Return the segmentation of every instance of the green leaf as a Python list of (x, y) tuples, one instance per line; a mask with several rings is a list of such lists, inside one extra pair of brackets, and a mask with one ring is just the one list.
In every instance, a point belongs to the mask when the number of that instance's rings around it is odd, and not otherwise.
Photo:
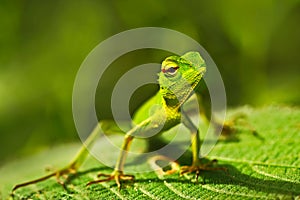
[[(198, 183), (194, 183), (192, 175), (180, 177), (175, 173), (160, 180), (154, 172), (137, 174), (134, 183), (123, 184), (123, 188), (119, 191), (113, 182), (97, 184), (86, 187), (86, 183), (97, 178), (97, 172), (110, 173), (111, 169), (100, 164), (97, 160), (90, 158), (86, 161), (77, 175), (69, 178), (67, 191), (55, 182), (55, 177), (40, 183), (22, 188), (16, 191), (12, 199), (112, 199), (210, 199), (214, 198), (223, 199), (227, 198), (236, 199), (273, 199), (277, 198), (288, 199), (299, 198), (300, 192), (300, 147), (299, 143), (300, 133), (300, 110), (296, 108), (272, 106), (261, 109), (253, 109), (245, 107), (230, 111), (229, 114), (244, 112), (247, 116), (246, 120), (237, 120), (238, 131), (233, 139), (220, 140), (208, 157), (212, 159), (217, 159), (219, 166), (227, 168), (227, 172), (223, 171), (203, 171)], [(44, 174), (41, 170), (49, 163), (58, 168), (66, 165), (80, 144), (71, 144), (56, 147), (34, 156), (7, 164), (0, 169), (0, 190), (3, 198), (7, 198), (13, 185), (25, 181), (39, 177)], [(179, 160), (185, 163), (190, 163), (190, 151)], [(250, 125), (254, 127), (260, 136), (253, 135), (249, 129)]]

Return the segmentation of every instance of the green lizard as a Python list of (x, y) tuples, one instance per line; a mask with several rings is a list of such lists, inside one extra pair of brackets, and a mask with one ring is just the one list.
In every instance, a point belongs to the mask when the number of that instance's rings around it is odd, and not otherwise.
[[(126, 151), (128, 151), (131, 143), (135, 136), (147, 136), (155, 134), (158, 135), (182, 122), (190, 130), (191, 136), (191, 144), (193, 160), (191, 166), (182, 166), (180, 172), (181, 174), (186, 173), (195, 172), (197, 179), (199, 174), (200, 170), (204, 170), (208, 167), (200, 163), (199, 153), (200, 147), (200, 140), (198, 128), (195, 126), (185, 112), (181, 110), (182, 105), (186, 102), (193, 93), (193, 91), (197, 88), (202, 77), (206, 71), (206, 66), (205, 62), (198, 52), (189, 52), (181, 56), (172, 56), (168, 57), (162, 62), (161, 71), (159, 74), (159, 82), (160, 88), (156, 95), (150, 99), (135, 113), (133, 121), (135, 125), (125, 135), (120, 154), (113, 172), (109, 175), (99, 174), (107, 178), (89, 182), (88, 185), (100, 182), (114, 180), (120, 189), (121, 183), (119, 182), (126, 180), (131, 180), (135, 177), (123, 173), (123, 168), (126, 156)], [(105, 122), (100, 122), (84, 143), (83, 147), (79, 151), (71, 164), (64, 168), (38, 179), (17, 185), (13, 188), (13, 191), (24, 186), (42, 181), (54, 176), (57, 178), (57, 182), (64, 185), (64, 182), (60, 180), (61, 177), (70, 174), (75, 173), (87, 157), (89, 147), (92, 146), (101, 127), (105, 127)]]

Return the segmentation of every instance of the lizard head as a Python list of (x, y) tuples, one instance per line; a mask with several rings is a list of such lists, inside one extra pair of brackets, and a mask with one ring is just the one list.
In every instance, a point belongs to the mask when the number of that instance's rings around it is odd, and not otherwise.
[(187, 100), (199, 83), (206, 70), (206, 66), (205, 62), (198, 52), (189, 52), (181, 56), (172, 56), (168, 57), (162, 62), (161, 71), (159, 75), (160, 92), (168, 105), (177, 107), (183, 104)]

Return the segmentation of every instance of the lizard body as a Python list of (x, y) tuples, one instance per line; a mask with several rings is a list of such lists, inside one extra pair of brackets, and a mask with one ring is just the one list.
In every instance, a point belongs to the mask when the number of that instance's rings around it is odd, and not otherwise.
[[(202, 77), (206, 71), (206, 64), (198, 52), (189, 52), (181, 56), (171, 56), (166, 58), (162, 63), (158, 81), (161, 89), (151, 98), (140, 107), (134, 115), (133, 122), (133, 127), (125, 134), (123, 143), (121, 147), (120, 155), (116, 163), (114, 171), (109, 175), (100, 174), (107, 178), (89, 182), (88, 184), (92, 184), (106, 181), (115, 180), (119, 188), (121, 185), (120, 180), (133, 180), (133, 176), (123, 174), (123, 168), (126, 158), (126, 153), (130, 148), (132, 140), (136, 137), (141, 137), (146, 139), (154, 135), (158, 135), (182, 122), (191, 132), (191, 145), (193, 156), (192, 166), (182, 166), (182, 173), (191, 172), (196, 172), (197, 176), (199, 175), (199, 171), (204, 169), (199, 160), (200, 141), (198, 128), (194, 125), (187, 115), (181, 110), (182, 105), (186, 102), (193, 93), (193, 91), (197, 88)], [(58, 183), (64, 184), (65, 183), (59, 180), (62, 175), (67, 175), (71, 173), (75, 173), (86, 158), (88, 154), (88, 149), (94, 142), (97, 137), (96, 136), (101, 126), (106, 125), (104, 124), (99, 123), (86, 141), (85, 144), (79, 151), (71, 164), (64, 168), (44, 177), (31, 181), (16, 185), (13, 189), (13, 191), (21, 187), (41, 181), (51, 177), (52, 176), (56, 176)]]

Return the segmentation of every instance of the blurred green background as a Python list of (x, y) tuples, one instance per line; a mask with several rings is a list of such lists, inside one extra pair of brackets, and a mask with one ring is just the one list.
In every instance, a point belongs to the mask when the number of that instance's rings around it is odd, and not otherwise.
[[(134, 0), (124, 1), (61, 0), (44, 1), (34, 0), (20, 1), (0, 0), (0, 7), (0, 149), (0, 165), (7, 161), (27, 155), (56, 144), (78, 140), (72, 116), (72, 89), (76, 74), (82, 62), (90, 51), (100, 42), (113, 35), (125, 30), (139, 27), (150, 26), (163, 27), (173, 29), (188, 35), (198, 41), (210, 54), (219, 68), (223, 78), (226, 88), (229, 106), (233, 107), (246, 104), (261, 106), (272, 103), (295, 105), (300, 105), (299, 79), (300, 65), (300, 0), (252, 0), (240, 1), (236, 0), (186, 1), (175, 0), (171, 1)], [(140, 52), (134, 52), (114, 63), (128, 68), (147, 62), (160, 62), (167, 53), (148, 50)], [(97, 95), (97, 109), (106, 109), (105, 114), (109, 117), (107, 93), (101, 93)], [(110, 88), (109, 80), (118, 76), (107, 75), (106, 90)], [(140, 105), (141, 98), (134, 103)]]

